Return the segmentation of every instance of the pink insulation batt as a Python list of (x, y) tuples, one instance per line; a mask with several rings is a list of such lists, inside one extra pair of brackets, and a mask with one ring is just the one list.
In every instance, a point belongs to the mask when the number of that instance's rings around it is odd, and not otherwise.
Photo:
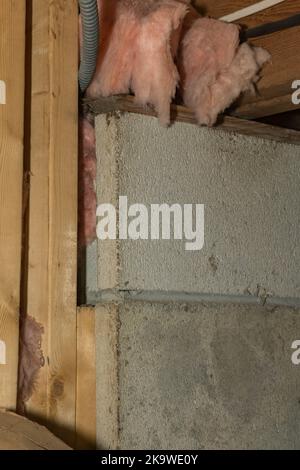
[(96, 148), (95, 131), (94, 127), (86, 117), (80, 119), (79, 126), (79, 246), (85, 246), (93, 242), (96, 238), (96, 215), (97, 201), (95, 188), (96, 170)]

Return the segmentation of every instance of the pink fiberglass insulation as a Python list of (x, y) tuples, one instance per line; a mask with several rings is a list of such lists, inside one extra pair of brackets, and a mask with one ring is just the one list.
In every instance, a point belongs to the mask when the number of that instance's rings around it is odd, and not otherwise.
[(96, 73), (87, 93), (90, 97), (108, 96), (116, 94), (125, 94), (131, 91), (135, 94), (136, 103), (143, 105), (152, 105), (158, 113), (159, 119), (163, 125), (168, 125), (170, 121), (170, 104), (175, 95), (179, 80), (179, 76), (174, 60), (177, 50), (182, 22), (187, 12), (187, 4), (189, 0), (184, 1), (168, 0), (98, 0), (100, 14), (101, 44)]
[(180, 72), (182, 92), (185, 105), (194, 110), (199, 124), (212, 126), (216, 122), (218, 115), (234, 102), (242, 92), (254, 90), (254, 85), (259, 77), (259, 72), (264, 64), (270, 59), (269, 53), (261, 48), (252, 47), (247, 44), (239, 45), (239, 26), (208, 18), (198, 18), (184, 31), (178, 63)]
[(30, 399), (35, 388), (38, 376), (39, 370), (43, 367), (45, 362), (42, 350), (42, 336), (44, 332), (44, 327), (33, 318), (29, 316), (22, 318), (20, 336), (20, 358), (19, 369), (18, 392), (18, 412), (24, 415), (26, 402)]
[[(239, 26), (208, 18), (202, 18), (190, 4), (191, 0), (98, 0), (101, 34), (101, 44), (95, 76), (87, 92), (88, 96), (95, 98), (134, 92), (137, 105), (152, 105), (156, 110), (162, 125), (168, 125), (170, 121), (170, 105), (180, 81), (184, 103), (195, 111), (199, 124), (212, 125), (216, 122), (218, 114), (223, 111), (235, 101), (243, 91), (253, 90), (260, 70), (270, 57), (267, 52), (259, 48), (254, 48), (246, 44), (239, 46)], [(176, 58), (180, 74), (175, 64)]]
[(86, 117), (80, 119), (79, 128), (79, 245), (84, 246), (88, 245), (96, 239), (96, 208), (97, 204), (95, 187), (96, 171), (96, 147), (95, 130), (93, 126)]

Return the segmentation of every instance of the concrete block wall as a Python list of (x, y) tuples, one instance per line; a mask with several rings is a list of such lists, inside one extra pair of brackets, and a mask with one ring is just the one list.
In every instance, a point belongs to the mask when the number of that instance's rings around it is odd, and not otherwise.
[[(177, 123), (168, 130), (160, 128), (155, 118), (127, 114), (113, 117), (101, 116), (96, 121), (98, 166), (98, 202), (117, 204), (119, 195), (128, 196), (128, 203), (205, 204), (205, 242), (203, 250), (196, 252), (185, 252), (183, 241), (97, 241), (88, 252), (87, 302), (98, 305), (99, 330), (103, 318), (112, 308), (116, 341), (108, 344), (113, 357), (118, 357), (114, 368), (103, 376), (102, 357), (98, 356), (98, 400), (99, 404), (98, 433), (100, 447), (180, 449), (210, 448), (299, 448), (299, 390), (300, 370), (291, 361), (291, 346), (294, 340), (300, 339), (300, 277), (299, 273), (300, 253), (299, 231), (300, 223), (300, 147)], [(118, 410), (106, 417), (102, 404), (112, 385)], [(113, 431), (109, 440), (105, 436), (105, 421)], [(99, 335), (99, 351), (103, 351), (104, 335)]]
[[(105, 447), (108, 429), (118, 426), (118, 445), (122, 449), (300, 449), (300, 372), (291, 360), (291, 345), (300, 329), (300, 311), (284, 307), (274, 308), (239, 304), (189, 303), (126, 302), (117, 306), (102, 306), (97, 309), (98, 324), (102, 325), (103, 317), (118, 318), (118, 373), (112, 372), (108, 383), (115, 384), (114, 376), (118, 376), (119, 422), (110, 414), (104, 420), (103, 403), (107, 403), (107, 376), (102, 374), (102, 365), (98, 372), (98, 447)], [(98, 343), (97, 363), (103, 362), (103, 338)]]

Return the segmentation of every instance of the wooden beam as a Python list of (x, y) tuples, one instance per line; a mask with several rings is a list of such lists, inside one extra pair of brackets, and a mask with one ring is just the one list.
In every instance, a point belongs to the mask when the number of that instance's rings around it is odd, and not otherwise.
[[(300, 131), (285, 129), (256, 122), (229, 116), (224, 116), (220, 124), (212, 129), (217, 129), (229, 132), (234, 132), (246, 135), (259, 137), (280, 142), (285, 142), (300, 145)], [(100, 114), (119, 111), (124, 112), (129, 112), (152, 116), (157, 116), (153, 109), (137, 106), (134, 102), (134, 97), (130, 96), (116, 96), (116, 97), (93, 100), (86, 100), (86, 106), (95, 114)], [(192, 111), (184, 106), (172, 105), (171, 112), (173, 122), (175, 121), (193, 124), (197, 124), (196, 120)]]
[[(279, 20), (286, 17), (299, 13), (300, 9), (300, 0), (284, 0), (286, 1), (250, 16), (241, 19), (236, 22), (248, 27), (253, 27), (262, 24)], [(220, 0), (216, 1), (208, 0), (195, 0), (195, 4), (198, 9), (204, 13), (217, 19), (229, 14), (236, 12), (236, 11), (252, 5), (260, 0)]]
[(96, 450), (96, 343), (95, 320), (95, 309), (91, 307), (78, 308), (77, 323), (77, 383), (76, 406), (76, 450)]
[(76, 311), (77, 207), (77, 183), (78, 97), (77, 82), (78, 60), (78, 5), (76, 0), (32, 0), (32, 55), (31, 140), (29, 215), (27, 299), (27, 314), (34, 318), (44, 329), (42, 348), (46, 364), (41, 368), (32, 396), (26, 404), (26, 414), (46, 426), (70, 445), (74, 446), (75, 430), (76, 388)]
[(300, 109), (300, 105), (292, 105), (291, 100), (291, 93), (284, 93), (281, 95), (268, 98), (262, 95), (258, 97), (257, 101), (245, 98), (240, 101), (240, 105), (234, 110), (229, 113), (233, 116), (238, 117), (242, 119), (258, 119), (283, 113), (287, 112), (291, 112), (294, 110)]
[(23, 164), (24, 93), (25, 85), (25, 0), (2, 0), (0, 10), (0, 76), (2, 91), (2, 95), (0, 107), (0, 336), (1, 346), (0, 369), (0, 408), (6, 408), (12, 410), (16, 409), (19, 327), (19, 316), (21, 257), (22, 207)]

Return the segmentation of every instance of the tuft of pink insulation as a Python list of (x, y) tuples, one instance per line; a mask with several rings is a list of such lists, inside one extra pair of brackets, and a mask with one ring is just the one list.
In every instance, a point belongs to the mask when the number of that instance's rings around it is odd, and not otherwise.
[(87, 246), (96, 239), (96, 214), (97, 202), (95, 186), (97, 162), (96, 157), (96, 147), (95, 130), (93, 124), (85, 117), (80, 119), (79, 126), (79, 247)]
[(132, 91), (135, 95), (136, 104), (151, 105), (156, 109), (160, 120), (163, 125), (168, 125), (170, 121), (170, 104), (175, 95), (179, 79), (179, 75), (174, 62), (174, 56), (176, 55), (182, 22), (187, 12), (187, 5), (190, 1), (162, 0), (98, 0), (100, 14), (101, 44), (95, 76), (87, 92), (88, 97), (106, 97), (116, 94), (126, 94)]
[(179, 76), (177, 68), (174, 62), (174, 58), (177, 52), (180, 35), (181, 25), (187, 10), (186, 6), (182, 3), (171, 0), (166, 0), (152, 4), (154, 9), (141, 19), (138, 38), (135, 47), (135, 55), (133, 64), (131, 88), (135, 95), (135, 100), (137, 104), (144, 105), (150, 104), (156, 109), (161, 124), (167, 126), (170, 122), (170, 107), (172, 100), (175, 96), (177, 87), (179, 82)]
[(231, 105), (239, 97), (242, 92), (254, 90), (254, 84), (258, 81), (260, 69), (270, 58), (270, 54), (261, 48), (252, 47), (247, 44), (239, 45), (239, 26), (208, 18), (199, 18), (186, 30), (181, 45), (179, 60), (179, 66), (184, 104), (194, 111), (200, 125), (212, 126), (216, 123), (218, 115)]

